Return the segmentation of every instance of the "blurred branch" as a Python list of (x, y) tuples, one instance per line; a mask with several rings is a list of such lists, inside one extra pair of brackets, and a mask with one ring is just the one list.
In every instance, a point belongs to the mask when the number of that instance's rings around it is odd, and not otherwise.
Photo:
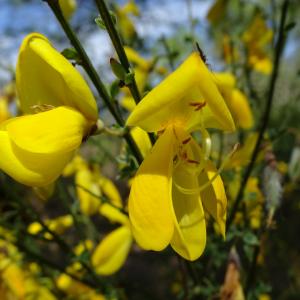
[(161, 36), (163, 37), (160, 39), (165, 49), (167, 58), (168, 58), (169, 65), (172, 71), (174, 71), (175, 67), (174, 60), (174, 52), (172, 52), (169, 46), (165, 36)]
[(264, 115), (263, 113), (260, 125), (258, 138), (254, 149), (251, 158), (250, 162), (244, 174), (239, 190), (228, 219), (227, 226), (227, 230), (231, 226), (240, 203), (243, 198), (245, 188), (249, 178), (252, 172), (256, 159), (258, 155), (265, 131), (266, 131), (269, 121), (274, 95), (276, 81), (277, 79), (281, 56), (284, 48), (286, 37), (285, 26), (286, 20), (289, 4), (289, 0), (285, 0), (283, 3), (281, 13), (278, 37), (275, 49), (274, 61), (273, 63), (274, 67), (270, 78), (269, 87), (267, 95), (267, 100), (265, 106)]
[[(80, 57), (81, 61), (81, 64), (89, 76), (91, 80), (96, 88), (100, 96), (115, 119), (118, 124), (123, 127), (126, 125), (121, 115), (117, 112), (105, 87), (105, 86), (99, 76), (92, 64), (88, 56), (76, 35), (64, 17), (59, 4), (58, 0), (41, 0), (46, 2), (49, 6), (63, 29), (68, 38)], [(124, 136), (132, 152), (136, 158), (139, 163), (141, 163), (143, 159), (139, 149), (133, 139), (129, 132), (124, 135)]]

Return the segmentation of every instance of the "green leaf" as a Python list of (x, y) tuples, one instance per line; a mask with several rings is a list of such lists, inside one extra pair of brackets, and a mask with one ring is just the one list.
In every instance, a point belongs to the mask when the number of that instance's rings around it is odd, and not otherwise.
[(116, 77), (121, 80), (125, 80), (126, 82), (126, 77), (127, 75), (125, 69), (123, 67), (116, 59), (112, 58), (111, 57), (110, 62), (111, 68)]
[(79, 56), (77, 52), (74, 48), (67, 48), (65, 49), (61, 52), (62, 55), (69, 60), (73, 60), (78, 61), (80, 60)]
[(259, 241), (256, 235), (251, 232), (247, 231), (249, 232), (246, 232), (243, 236), (243, 241), (247, 244), (253, 246), (259, 245)]
[(101, 17), (99, 16), (95, 18), (95, 22), (98, 26), (100, 29), (106, 30), (106, 27)]
[(125, 85), (127, 86), (131, 84), (132, 84), (132, 83), (134, 79), (134, 74), (133, 72), (129, 72), (131, 73), (127, 73), (125, 76), (125, 78), (124, 82), (125, 80)]

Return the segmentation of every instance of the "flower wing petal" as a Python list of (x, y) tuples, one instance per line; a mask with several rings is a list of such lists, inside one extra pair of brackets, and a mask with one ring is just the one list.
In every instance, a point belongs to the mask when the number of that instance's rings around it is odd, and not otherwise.
[[(182, 165), (176, 168), (173, 177), (173, 187), (172, 192), (173, 198), (174, 216), (175, 228), (173, 237), (171, 243), (172, 248), (185, 259), (193, 261), (200, 257), (204, 250), (206, 243), (206, 226), (204, 213), (200, 197), (197, 191), (198, 185), (197, 178), (191, 173), (185, 170)], [(195, 189), (196, 192), (192, 194), (186, 194), (181, 192), (174, 183), (176, 182), (186, 189)]]
[(67, 107), (59, 107), (51, 110), (32, 115), (28, 115), (11, 119), (7, 122), (6, 129), (10, 137), (16, 145), (24, 150), (34, 153), (67, 153), (79, 147), (87, 130), (87, 122), (83, 115), (74, 109)]
[(171, 199), (172, 171), (175, 136), (172, 128), (167, 128), (160, 138), (158, 139), (151, 152), (145, 159), (139, 169), (132, 183), (129, 199), (129, 214), (132, 225), (133, 234), (138, 243), (142, 248), (157, 251), (164, 249), (170, 242), (173, 232), (174, 227), (172, 218)]
[(57, 156), (56, 154), (37, 154), (25, 151), (17, 146), (11, 141), (7, 132), (0, 130), (0, 146), (1, 150), (0, 161), (0, 168), (6, 173), (17, 181), (25, 185), (38, 187), (48, 185), (56, 180), (66, 165), (72, 158), (74, 151)]
[[(221, 180), (221, 176), (218, 175), (213, 181), (211, 185), (210, 185), (201, 192), (201, 196), (202, 202), (204, 207), (208, 212), (215, 220), (218, 224), (222, 235), (225, 239), (226, 216), (227, 200), (222, 179)], [(216, 175), (217, 171), (212, 162), (208, 161), (204, 171), (201, 172), (198, 178), (200, 186), (206, 184), (206, 182), (212, 179)]]

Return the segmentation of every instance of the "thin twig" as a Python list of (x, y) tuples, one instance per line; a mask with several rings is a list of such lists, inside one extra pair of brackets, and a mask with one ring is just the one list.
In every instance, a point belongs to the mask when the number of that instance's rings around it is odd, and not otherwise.
[[(131, 67), (123, 46), (120, 35), (119, 34), (114, 25), (114, 23), (107, 7), (104, 0), (95, 0), (95, 2), (99, 11), (101, 17), (104, 23), (109, 35), (112, 42), (119, 58), (120, 62), (128, 75), (131, 71)], [(128, 87), (137, 105), (139, 103), (141, 99), (136, 82), (134, 76), (133, 76), (132, 80), (128, 85)]]
[[(122, 40), (115, 26), (110, 13), (104, 0), (95, 0), (96, 5), (98, 9), (103, 22), (109, 35), (115, 49), (119, 58), (121, 64), (125, 70), (127, 74), (131, 74), (132, 70), (123, 45)], [(141, 98), (135, 78), (134, 73), (130, 81), (127, 85), (136, 104), (140, 102)], [(148, 133), (152, 146), (155, 142), (155, 137), (152, 133)]]

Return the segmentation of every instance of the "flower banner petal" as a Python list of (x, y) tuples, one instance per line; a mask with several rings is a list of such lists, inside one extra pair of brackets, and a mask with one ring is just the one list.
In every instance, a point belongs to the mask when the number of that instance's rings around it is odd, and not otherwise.
[(47, 38), (40, 34), (36, 33), (32, 33), (25, 38), (21, 46), (18, 59), (16, 74), (17, 89), (22, 111), (27, 114), (31, 114), (33, 111), (32, 107), (39, 105), (51, 105), (55, 107), (64, 105), (73, 107), (81, 112), (88, 119), (95, 121), (97, 120), (98, 114), (96, 102), (87, 84), (81, 75), (71, 63), (52, 46)]
[[(209, 116), (203, 119), (209, 119), (208, 125), (214, 125), (218, 122), (220, 128), (230, 131), (235, 129), (234, 123), (230, 113), (214, 81), (213, 76), (200, 57), (199, 53), (193, 53), (185, 62), (164, 80), (160, 84), (147, 94), (137, 106), (127, 120), (127, 126), (138, 126), (147, 131), (158, 131), (164, 127), (166, 120), (179, 120), (186, 122), (195, 108), (193, 107), (195, 100), (207, 103), (207, 109)], [(216, 122), (211, 122), (212, 118)], [(198, 123), (200, 118), (198, 116)]]

